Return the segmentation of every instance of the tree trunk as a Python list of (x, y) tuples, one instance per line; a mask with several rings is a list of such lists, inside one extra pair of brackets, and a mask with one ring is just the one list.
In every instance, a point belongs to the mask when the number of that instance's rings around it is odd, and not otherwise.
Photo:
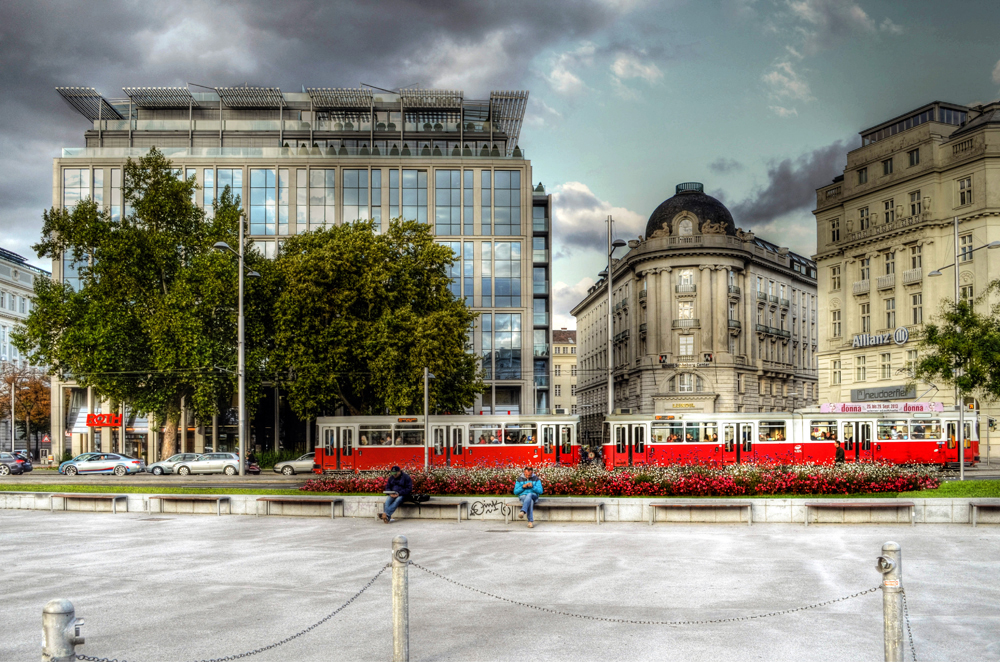
[(168, 458), (176, 453), (178, 432), (178, 428), (180, 420), (180, 408), (179, 404), (175, 402), (171, 402), (167, 409), (162, 446), (162, 450), (160, 459), (164, 459)]

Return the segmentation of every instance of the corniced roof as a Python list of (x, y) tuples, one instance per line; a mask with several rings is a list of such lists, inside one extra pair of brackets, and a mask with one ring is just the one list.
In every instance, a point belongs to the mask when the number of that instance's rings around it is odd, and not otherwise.
[(701, 233), (706, 223), (721, 224), (724, 234), (736, 236), (736, 228), (732, 215), (722, 202), (704, 193), (701, 183), (692, 182), (677, 185), (676, 194), (659, 205), (651, 215), (647, 223), (645, 235), (647, 238), (663, 228), (666, 223), (672, 234), (669, 224), (679, 213), (686, 211), (698, 217), (699, 225), (696, 232)]
[(576, 330), (564, 330), (553, 330), (553, 344), (576, 344)]

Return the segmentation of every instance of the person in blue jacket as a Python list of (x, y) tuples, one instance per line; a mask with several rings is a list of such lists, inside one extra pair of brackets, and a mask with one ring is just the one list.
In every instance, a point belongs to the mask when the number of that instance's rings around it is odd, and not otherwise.
[(387, 524), (393, 521), (392, 516), (395, 511), (404, 500), (412, 493), (413, 485), (411, 477), (401, 470), (399, 466), (393, 466), (390, 471), (390, 475), (385, 486), (386, 499), (383, 513), (379, 513), (378, 517)]
[(522, 504), (518, 517), (520, 519), (528, 518), (528, 527), (533, 529), (533, 512), (534, 504), (543, 493), (543, 487), (542, 483), (538, 477), (533, 475), (533, 469), (530, 467), (525, 467), (522, 475), (516, 482), (514, 490), (514, 495), (518, 497)]

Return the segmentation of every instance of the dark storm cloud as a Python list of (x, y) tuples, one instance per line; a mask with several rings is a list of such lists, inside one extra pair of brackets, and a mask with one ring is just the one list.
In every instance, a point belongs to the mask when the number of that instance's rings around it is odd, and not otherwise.
[(181, 86), (190, 81), (216, 87), (248, 83), (298, 91), (303, 86), (356, 86), (363, 82), (390, 88), (412, 84), (463, 89), (469, 97), (488, 94), (489, 90), (524, 86), (531, 60), (542, 50), (591, 35), (616, 23), (624, 12), (612, 4), (598, 1), (502, 2), (469, 3), (456, 0), (359, 2), (204, 3), (192, 1), (68, 3), (42, 0), (0, 3), (0, 190), (0, 245), (34, 258), (28, 246), (37, 240), (41, 210), (51, 206), (51, 160), (63, 146), (80, 146), (88, 122), (65, 104), (53, 89), (58, 86), (93, 86), (108, 97), (123, 97), (122, 86)]
[(843, 173), (847, 152), (850, 148), (847, 141), (839, 141), (793, 158), (788, 158), (769, 165), (767, 171), (767, 184), (756, 189), (752, 195), (740, 202), (729, 206), (737, 225), (749, 230), (756, 225), (769, 223), (792, 212), (801, 211), (807, 212), (815, 206), (815, 189), (830, 182), (833, 177)]
[(727, 173), (738, 171), (743, 169), (743, 164), (734, 159), (730, 159), (719, 157), (708, 165), (709, 169), (713, 172), (719, 174), (729, 174)]

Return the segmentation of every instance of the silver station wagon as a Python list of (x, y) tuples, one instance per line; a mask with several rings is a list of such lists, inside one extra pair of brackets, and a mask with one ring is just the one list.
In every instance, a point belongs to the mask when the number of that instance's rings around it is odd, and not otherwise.
[(192, 474), (206, 474), (221, 473), (227, 475), (235, 475), (239, 473), (239, 457), (233, 453), (207, 453), (198, 456), (193, 460), (182, 461), (175, 465), (174, 470), (177, 474), (184, 476)]

